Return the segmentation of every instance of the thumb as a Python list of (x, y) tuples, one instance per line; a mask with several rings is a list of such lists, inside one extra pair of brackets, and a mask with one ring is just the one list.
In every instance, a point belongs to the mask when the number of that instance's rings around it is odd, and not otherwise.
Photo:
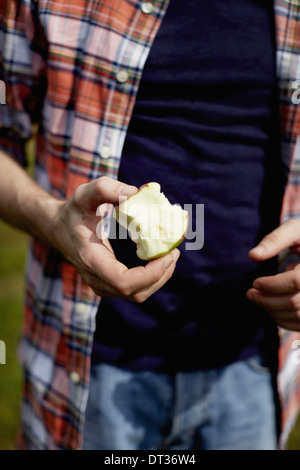
[(80, 186), (76, 190), (76, 200), (81, 207), (92, 210), (96, 210), (98, 206), (105, 203), (116, 204), (120, 202), (120, 199), (128, 197), (139, 190), (134, 186), (128, 185), (110, 177), (102, 176), (102, 177)]
[(300, 243), (300, 221), (295, 219), (289, 219), (277, 228), (265, 236), (260, 242), (257, 246), (250, 250), (249, 255), (250, 258), (257, 261), (261, 261), (266, 260), (275, 256), (279, 254), (283, 250), (291, 247), (295, 245)]

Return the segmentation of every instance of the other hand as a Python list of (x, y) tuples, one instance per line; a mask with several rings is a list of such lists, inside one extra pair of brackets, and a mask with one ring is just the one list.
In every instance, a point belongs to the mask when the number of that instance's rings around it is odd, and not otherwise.
[[(300, 331), (300, 263), (291, 270), (271, 276), (267, 276), (258, 278), (254, 281), (253, 286), (247, 293), (247, 298), (264, 308), (277, 323), (281, 327), (289, 330)], [(271, 258), (277, 255), (283, 250), (288, 248), (300, 255), (300, 221), (295, 219), (290, 219), (264, 237), (260, 243), (254, 248), (249, 253), (250, 258), (256, 261), (263, 261)]]

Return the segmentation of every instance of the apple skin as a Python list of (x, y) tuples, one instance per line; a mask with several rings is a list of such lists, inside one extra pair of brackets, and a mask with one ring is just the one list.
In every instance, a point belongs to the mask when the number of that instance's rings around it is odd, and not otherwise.
[[(137, 245), (137, 254), (140, 259), (145, 260), (150, 260), (158, 258), (164, 256), (170, 252), (184, 241), (188, 229), (189, 221), (189, 217), (188, 212), (181, 209), (185, 215), (186, 220), (185, 225), (185, 229), (181, 237), (177, 238), (172, 244), (170, 239), (165, 247), (161, 246), (160, 248), (150, 255), (143, 252), (143, 248), (139, 240), (132, 239)], [(141, 186), (137, 192), (127, 198), (126, 201), (128, 201), (133, 198), (137, 196), (143, 189), (148, 187), (154, 184), (159, 189), (159, 193), (164, 197), (172, 209), (172, 206), (162, 193), (160, 193), (160, 185), (154, 182), (150, 182)], [(123, 225), (120, 221), (120, 210), (125, 201), (115, 206), (114, 211), (114, 216), (119, 223)], [(127, 228), (130, 223), (134, 222), (134, 218), (128, 215), (122, 214), (124, 225)], [(124, 217), (127, 221), (125, 223)], [(152, 243), (151, 239), (149, 243)], [(144, 202), (145, 206), (147, 204)]]

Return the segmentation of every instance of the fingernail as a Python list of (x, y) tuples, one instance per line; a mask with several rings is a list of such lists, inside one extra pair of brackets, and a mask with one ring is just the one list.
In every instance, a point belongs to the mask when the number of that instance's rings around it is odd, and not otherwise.
[(166, 270), (174, 263), (176, 263), (180, 255), (180, 251), (178, 249), (174, 249), (173, 252), (168, 255), (165, 266), (165, 270)]
[(137, 188), (135, 186), (131, 186), (125, 185), (121, 187), (119, 191), (119, 204), (120, 204), (126, 200), (126, 199), (132, 195), (137, 192)]
[(165, 263), (165, 271), (172, 265), (174, 261), (174, 257), (173, 254), (172, 254), (168, 255), (168, 256)]
[(177, 249), (176, 248), (173, 252), (174, 262), (176, 263), (179, 258), (180, 254), (181, 254), (179, 250)]
[(258, 245), (251, 250), (249, 251), (252, 253), (260, 255), (261, 254), (264, 252), (265, 248), (263, 245)]
[(132, 194), (137, 191), (137, 188), (134, 186), (128, 185), (124, 185), (120, 187), (119, 194), (123, 196), (128, 196)]
[(249, 300), (253, 300), (254, 297), (254, 293), (253, 289), (249, 289), (246, 294), (246, 296), (248, 299)]

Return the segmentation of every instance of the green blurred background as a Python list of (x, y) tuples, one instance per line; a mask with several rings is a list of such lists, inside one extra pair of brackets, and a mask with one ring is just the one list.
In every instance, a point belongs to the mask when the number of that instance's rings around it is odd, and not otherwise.
[[(12, 228), (0, 221), (0, 340), (4, 341), (6, 345), (6, 364), (0, 364), (0, 450), (13, 450), (17, 431), (20, 421), (20, 412), (22, 389), (22, 372), (17, 357), (17, 346), (21, 330), (23, 314), (24, 284), (24, 271), (28, 242), (28, 236), (19, 231)], [(288, 450), (300, 450), (300, 419), (291, 435), (288, 446)], [(29, 160), (29, 172), (32, 174), (34, 146), (34, 142), (30, 141), (27, 149)]]
[(16, 351), (22, 322), (23, 304), (24, 278), (24, 266), (27, 248), (27, 236), (7, 226), (0, 222), (0, 340), (4, 341), (6, 346), (6, 365), (0, 364), (0, 450), (13, 449), (16, 432), (19, 424), (22, 378), (21, 370), (17, 360)]

